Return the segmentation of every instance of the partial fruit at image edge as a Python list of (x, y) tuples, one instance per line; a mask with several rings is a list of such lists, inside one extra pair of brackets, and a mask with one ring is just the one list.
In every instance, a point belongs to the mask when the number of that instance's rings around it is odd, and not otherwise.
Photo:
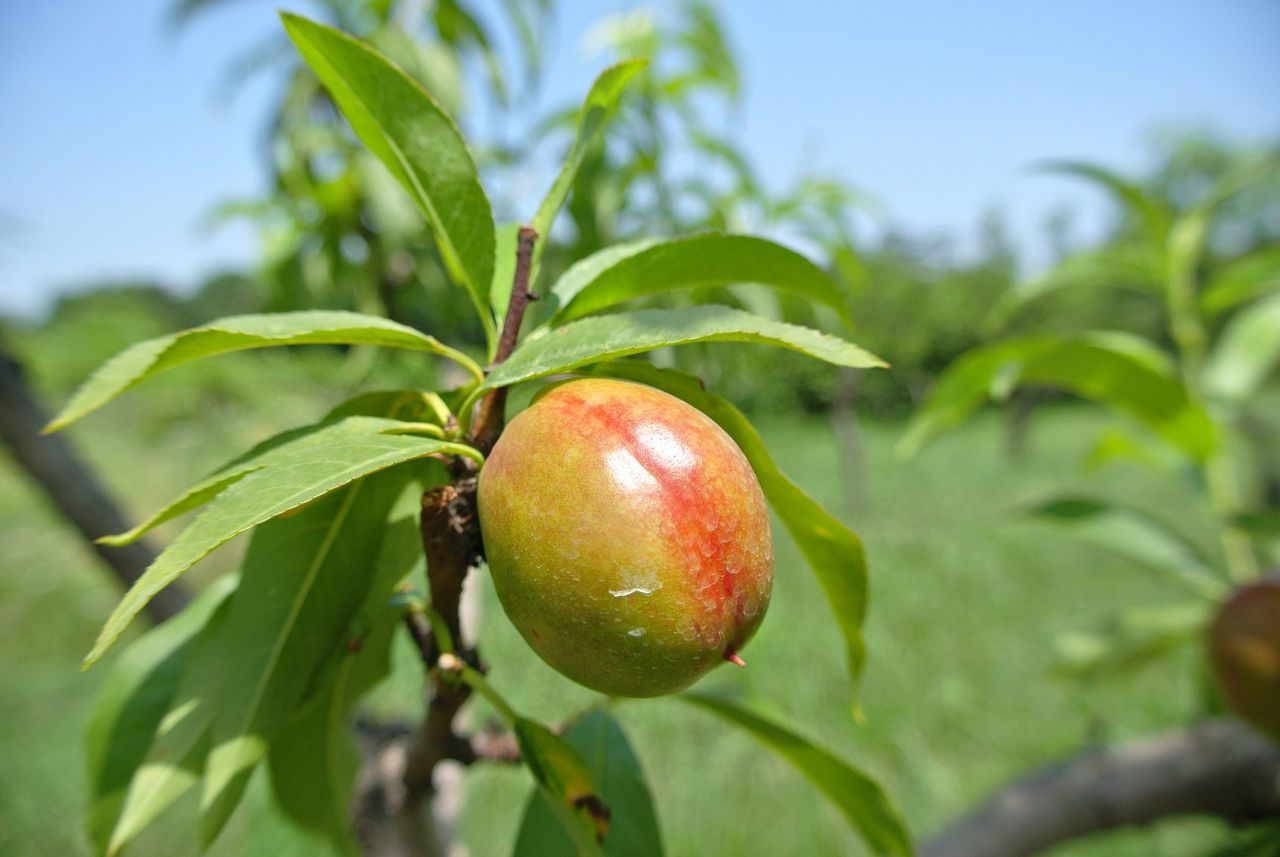
[(1280, 741), (1280, 574), (1273, 574), (1237, 590), (1221, 609), (1213, 624), (1210, 634), (1210, 652), (1218, 684), (1227, 705), (1249, 723), (1275, 740)]
[(772, 589), (773, 550), (768, 511), (758, 480), (741, 450), (713, 420), (681, 400), (646, 385), (606, 379), (579, 379), (553, 388), (508, 424), (479, 474), (478, 509), (487, 560), (503, 610), (534, 651), (559, 672), (583, 685), (614, 696), (649, 697), (681, 691), (721, 662), (734, 662), (763, 619)]

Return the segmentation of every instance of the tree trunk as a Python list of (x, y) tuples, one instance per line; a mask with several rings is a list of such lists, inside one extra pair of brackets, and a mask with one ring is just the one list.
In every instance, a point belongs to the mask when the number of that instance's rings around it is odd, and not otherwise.
[[(139, 578), (155, 557), (155, 552), (143, 541), (117, 548), (94, 544), (97, 538), (127, 531), (130, 527), (115, 501), (63, 436), (40, 434), (49, 417), (27, 386), (20, 364), (0, 349), (0, 439), (7, 445), (17, 462), (46, 494), (56, 507), (79, 531), (102, 560), (128, 588)], [(189, 601), (185, 590), (171, 584), (148, 603), (146, 611), (159, 623), (177, 613)]]

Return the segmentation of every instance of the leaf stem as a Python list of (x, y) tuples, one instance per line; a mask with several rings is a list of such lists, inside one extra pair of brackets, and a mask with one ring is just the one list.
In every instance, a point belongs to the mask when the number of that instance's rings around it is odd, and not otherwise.
[(1168, 265), (1167, 300), (1170, 333), (1179, 352), (1184, 382), (1189, 399), (1212, 416), (1218, 435), (1208, 458), (1200, 467), (1210, 513), (1213, 519), (1226, 564), (1229, 579), (1238, 582), (1253, 578), (1259, 572), (1249, 537), (1232, 522), (1240, 503), (1236, 466), (1230, 446), (1233, 427), (1230, 419), (1213, 413), (1214, 405), (1208, 400), (1203, 387), (1203, 373), (1208, 337), (1198, 298), (1198, 268), (1202, 257), (1210, 223), (1208, 207), (1187, 216), (1171, 230), (1167, 251)]
[(408, 421), (403, 421), (400, 425), (385, 430), (383, 434), (422, 434), (434, 438), (444, 440), (445, 432), (441, 426), (431, 423)]
[(453, 415), (444, 400), (438, 393), (426, 391), (420, 393), (422, 400), (431, 411), (433, 415), (440, 423), (443, 426), (448, 424)]
[(511, 706), (487, 681), (481, 672), (472, 667), (453, 654), (442, 654), (436, 664), (442, 672), (452, 674), (481, 695), (491, 704), (508, 726), (512, 726), (521, 718)]
[(455, 645), (453, 637), (440, 613), (429, 605), (423, 605), (420, 609), (430, 624), (432, 632), (435, 636), (438, 648), (442, 654), (453, 654), (455, 650)]
[(478, 363), (462, 351), (440, 343), (439, 345), (442, 355), (454, 361), (463, 367), (478, 382), (483, 382), (484, 378), (484, 370)]

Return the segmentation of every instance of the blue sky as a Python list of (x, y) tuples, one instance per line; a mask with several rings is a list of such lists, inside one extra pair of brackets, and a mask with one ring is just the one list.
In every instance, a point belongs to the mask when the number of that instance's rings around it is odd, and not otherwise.
[[(1012, 0), (986, 3), (739, 0), (720, 4), (746, 72), (743, 143), (767, 180), (782, 183), (803, 165), (819, 167), (853, 181), (881, 200), (891, 220), (909, 229), (970, 234), (984, 210), (1001, 208), (1019, 239), (1034, 243), (1051, 208), (1064, 203), (1079, 208), (1086, 227), (1102, 222), (1102, 200), (1064, 181), (1026, 174), (1027, 165), (1047, 157), (1088, 158), (1135, 170), (1147, 163), (1153, 133), (1169, 127), (1208, 126), (1236, 139), (1253, 141), (1280, 136), (1280, 4), (1271, 0), (1146, 0), (1057, 3)], [(187, 288), (217, 268), (253, 263), (258, 246), (247, 227), (201, 228), (202, 217), (219, 199), (256, 194), (263, 187), (262, 120), (274, 84), (261, 78), (228, 101), (220, 87), (230, 57), (277, 28), (276, 7), (307, 9), (293, 0), (230, 2), (176, 34), (164, 24), (171, 0), (64, 0), (38, 3), (0, 2), (0, 204), (0, 312), (35, 314), (56, 294), (108, 278), (149, 277)], [(603, 62), (582, 49), (582, 34), (599, 15), (634, 7), (635, 3), (559, 0), (553, 52), (542, 99), (550, 105), (578, 97)]]

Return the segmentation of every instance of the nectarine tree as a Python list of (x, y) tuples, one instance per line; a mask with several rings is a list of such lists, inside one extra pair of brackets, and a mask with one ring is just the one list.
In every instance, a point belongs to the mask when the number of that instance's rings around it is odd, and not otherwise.
[[(497, 687), (516, 678), (484, 663), (460, 617), (459, 597), (468, 572), (487, 563), (503, 608), (536, 653), (568, 678), (612, 696), (653, 696), (680, 692), (717, 664), (733, 662), (764, 618), (774, 578), (769, 503), (816, 575), (841, 633), (848, 662), (851, 717), (865, 652), (866, 567), (859, 538), (781, 473), (745, 416), (693, 377), (629, 357), (664, 347), (715, 341), (761, 342), (850, 368), (883, 366), (877, 357), (837, 336), (723, 306), (628, 310), (622, 303), (676, 289), (749, 280), (826, 307), (834, 323), (844, 322), (845, 298), (827, 274), (800, 254), (758, 237), (712, 234), (616, 245), (579, 261), (546, 290), (529, 320), (543, 244), (582, 163), (644, 61), (627, 61), (606, 70), (589, 90), (567, 160), (528, 226), (498, 225), (459, 128), (423, 88), (370, 46), (323, 25), (286, 14), (284, 28), (366, 147), (384, 163), (422, 213), (444, 266), (473, 304), (489, 346), (479, 357), (412, 327), (355, 312), (305, 311), (234, 317), (138, 344), (109, 360), (77, 392), (49, 429), (65, 427), (159, 372), (221, 353), (274, 346), (328, 344), (395, 347), (454, 362), (467, 380), (454, 390), (376, 390), (341, 404), (318, 422), (270, 438), (211, 474), (133, 530), (106, 540), (124, 544), (168, 520), (202, 508), (119, 602), (84, 663), (90, 667), (107, 653), (150, 599), (207, 555), (242, 532), (254, 531), (238, 575), (217, 581), (177, 617), (134, 640), (115, 660), (89, 730), (90, 832), (99, 852), (117, 855), (187, 792), (198, 791), (201, 840), (216, 839), (260, 765), (268, 769), (275, 798), (288, 817), (350, 853), (361, 845), (348, 819), (355, 774), (348, 722), (360, 698), (388, 675), (392, 634), (403, 627), (420, 651), (431, 697), (401, 782), (405, 818), (425, 812), (437, 764), (448, 759), (469, 763), (494, 755), (454, 722), (473, 692), (489, 700), (536, 784), (529, 800), (559, 825), (522, 831), (519, 842), (540, 854), (662, 853), (657, 821), (644, 787), (611, 791), (602, 769), (634, 759), (623, 737), (587, 761), (575, 747), (575, 729), (622, 731), (608, 713), (593, 710), (565, 734), (517, 713)], [(854, 766), (785, 727), (720, 696), (684, 693), (678, 697), (746, 730), (787, 760), (832, 801), (877, 854), (906, 855), (911, 849), (901, 817), (875, 782)], [(506, 425), (507, 391), (530, 382), (545, 387), (533, 404)], [(413, 581), (425, 558), (425, 589)], [(727, 259), (723, 274), (707, 264)]]

